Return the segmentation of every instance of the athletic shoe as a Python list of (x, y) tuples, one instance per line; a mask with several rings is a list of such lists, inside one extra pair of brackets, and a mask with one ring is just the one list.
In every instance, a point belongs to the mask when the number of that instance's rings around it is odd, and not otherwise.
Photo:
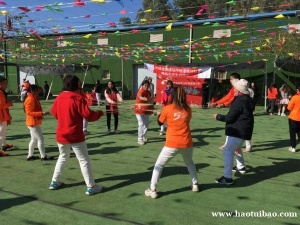
[(142, 140), (139, 140), (137, 143), (140, 145), (144, 145), (146, 143)]
[(39, 159), (39, 157), (37, 156), (29, 156), (31, 157), (27, 157), (27, 161), (31, 161)]
[(48, 156), (46, 155), (45, 157), (41, 157), (41, 161), (55, 160), (56, 159), (52, 156)]
[(83, 133), (86, 135), (90, 134), (90, 132), (86, 130), (83, 130)]
[(279, 117), (281, 115), (279, 111), (278, 114)]
[(114, 132), (115, 134), (119, 134), (120, 132), (120, 131), (116, 129), (115, 131), (114, 129)]
[(242, 151), (245, 153), (253, 152), (252, 151), (252, 149), (250, 148), (246, 148)]
[(217, 148), (220, 150), (224, 150), (225, 146), (226, 145), (223, 145)]
[(243, 174), (246, 172), (246, 168), (244, 167), (240, 169), (237, 168), (237, 166), (234, 166), (232, 170), (234, 172), (239, 172)]
[(9, 154), (8, 153), (1, 150), (0, 151), (0, 157), (9, 156)]
[(156, 199), (158, 196), (157, 192), (155, 191), (157, 190), (152, 191), (149, 187), (146, 191), (145, 189), (145, 194), (147, 197), (151, 197), (152, 199)]
[(101, 192), (103, 188), (101, 187), (103, 186), (94, 185), (93, 187), (87, 188), (85, 194), (89, 195), (93, 195)]
[(149, 141), (148, 140), (148, 138), (144, 137), (143, 140), (145, 142)]
[(192, 187), (192, 192), (199, 192), (199, 188), (198, 184), (193, 184)]
[(231, 178), (227, 178), (223, 176), (220, 178), (215, 180), (216, 182), (217, 183), (227, 185), (232, 185), (233, 183), (233, 179)]
[(109, 128), (107, 131), (107, 134), (110, 134), (111, 132), (111, 130)]
[(291, 152), (295, 153), (296, 151), (296, 149), (292, 147), (289, 147), (288, 151), (289, 150)]
[(13, 144), (6, 144), (2, 146), (2, 150), (5, 151), (8, 149), (12, 148), (13, 146)]
[(52, 181), (49, 187), (50, 190), (55, 190), (59, 188), (62, 184), (62, 182), (56, 182)]
[(164, 131), (160, 131), (159, 136), (161, 136), (165, 135), (165, 132)]
[(283, 112), (281, 115), (282, 116), (286, 116)]

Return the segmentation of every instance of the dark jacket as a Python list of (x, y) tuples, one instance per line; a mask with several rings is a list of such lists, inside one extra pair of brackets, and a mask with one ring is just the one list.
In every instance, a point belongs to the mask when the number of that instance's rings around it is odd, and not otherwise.
[(225, 131), (226, 136), (238, 137), (239, 138), (246, 140), (251, 140), (254, 125), (253, 108), (253, 102), (250, 96), (245, 94), (243, 94), (243, 95), (235, 97), (232, 103), (229, 111), (227, 115), (224, 115), (218, 114), (216, 119), (220, 121), (226, 122)]

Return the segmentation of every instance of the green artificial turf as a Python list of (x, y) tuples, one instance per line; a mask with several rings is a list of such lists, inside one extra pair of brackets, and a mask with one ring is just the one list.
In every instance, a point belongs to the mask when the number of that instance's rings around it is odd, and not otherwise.
[[(282, 224), (290, 225), (299, 224), (299, 218), (283, 217), (263, 217), (262, 210), (266, 213), (295, 212), (300, 215), (299, 191), (300, 185), (300, 149), (295, 153), (288, 152), (289, 142), (287, 117), (263, 115), (264, 108), (258, 106), (252, 143), (254, 152), (245, 154), (247, 174), (234, 174), (235, 185), (223, 186), (215, 183), (214, 179), (223, 175), (223, 154), (218, 148), (225, 142), (224, 123), (214, 120), (212, 114), (217, 113), (227, 114), (228, 109), (209, 109), (193, 108), (193, 116), (191, 126), (194, 145), (194, 160), (198, 171), (201, 193), (191, 193), (190, 178), (180, 155), (176, 156), (164, 169), (158, 187), (159, 199), (152, 199), (144, 195), (144, 190), (149, 186), (153, 166), (164, 144), (164, 137), (159, 136), (159, 127), (154, 116), (150, 116), (150, 125), (148, 134), (149, 142), (143, 146), (137, 145), (137, 121), (132, 109), (133, 101), (127, 101), (120, 107), (119, 126), (120, 134), (106, 134), (107, 129), (105, 116), (96, 122), (89, 123), (88, 130), (92, 133), (86, 137), (96, 183), (104, 186), (104, 192), (93, 196), (85, 196), (85, 186), (76, 157), (72, 156), (62, 176), (62, 180), (65, 184), (61, 189), (53, 191), (48, 190), (56, 161), (26, 161), (30, 137), (28, 129), (25, 125), (25, 117), (21, 102), (16, 102), (11, 110), (13, 120), (8, 129), (7, 142), (15, 144), (8, 157), (0, 157), (0, 200), (1, 224), (34, 224), (41, 225), (66, 224), (147, 224), (151, 225), (242, 224)], [(55, 139), (56, 120), (50, 116), (46, 116), (43, 122), (42, 129), (44, 134), (46, 150), (49, 155), (57, 157), (58, 151)], [(212, 212), (234, 212), (247, 213), (244, 217), (213, 217)], [(41, 101), (43, 109), (49, 110), (53, 101)], [(258, 217), (248, 217), (251, 212), (256, 212)]]

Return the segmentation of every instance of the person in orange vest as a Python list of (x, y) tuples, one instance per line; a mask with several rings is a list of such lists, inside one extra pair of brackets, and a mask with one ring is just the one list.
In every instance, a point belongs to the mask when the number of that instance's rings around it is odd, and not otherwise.
[(31, 139), (29, 143), (29, 147), (27, 159), (29, 161), (39, 159), (39, 157), (33, 155), (35, 146), (36, 144), (38, 148), (40, 153), (40, 157), (42, 161), (49, 160), (54, 160), (54, 157), (50, 156), (47, 155), (45, 150), (44, 143), (44, 139), (42, 131), (40, 125), (42, 124), (43, 116), (48, 115), (50, 115), (50, 112), (47, 112), (43, 111), (40, 103), (38, 99), (39, 91), (39, 87), (36, 85), (31, 85), (28, 90), (26, 100), (25, 98), (24, 105), (24, 109), (26, 116), (26, 125), (30, 131)]
[(138, 144), (143, 145), (148, 141), (146, 134), (148, 129), (149, 123), (149, 113), (145, 110), (141, 108), (143, 108), (153, 104), (150, 104), (151, 98), (151, 93), (148, 88), (150, 84), (148, 80), (144, 80), (142, 83), (142, 87), (141, 88), (138, 92), (136, 98), (134, 111), (136, 115), (136, 117), (138, 121)]
[(145, 190), (145, 195), (154, 199), (158, 197), (157, 190), (157, 186), (163, 169), (168, 162), (174, 157), (178, 154), (181, 154), (184, 160), (184, 162), (190, 174), (192, 191), (197, 192), (199, 191), (198, 182), (197, 171), (192, 157), (193, 153), (193, 144), (192, 137), (190, 129), (190, 121), (192, 117), (192, 111), (186, 100), (186, 94), (183, 87), (179, 86), (172, 91), (172, 95), (171, 99), (170, 104), (163, 108), (161, 113), (158, 113), (158, 117), (157, 120), (159, 125), (163, 125), (166, 121), (168, 125), (166, 136), (166, 141), (162, 150), (158, 157), (153, 170), (150, 186), (149, 188)]
[(296, 152), (296, 144), (297, 146), (296, 139), (296, 133), (298, 136), (298, 143), (300, 143), (300, 84), (298, 84), (297, 87), (297, 92), (291, 99), (288, 104), (287, 108), (290, 112), (289, 116), (288, 117), (289, 126), (290, 140), (290, 144), (289, 151), (294, 152)]
[(5, 91), (7, 87), (7, 79), (1, 76), (0, 77), (0, 146), (2, 146), (2, 148), (0, 151), (0, 156), (8, 156), (9, 154), (3, 150), (8, 150), (6, 149), (10, 148), (14, 146), (11, 144), (5, 144), (7, 132), (7, 126), (10, 125), (11, 120), (12, 118), (9, 112), (9, 107), (13, 106), (12, 102), (8, 102), (7, 97)]

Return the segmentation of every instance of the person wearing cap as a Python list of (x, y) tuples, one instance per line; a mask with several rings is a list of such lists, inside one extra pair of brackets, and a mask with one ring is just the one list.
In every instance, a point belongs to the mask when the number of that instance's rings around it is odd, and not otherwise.
[[(245, 164), (241, 147), (245, 139), (246, 140), (251, 140), (254, 125), (253, 108), (253, 102), (249, 94), (248, 85), (248, 81), (244, 79), (234, 80), (231, 83), (234, 89), (234, 98), (232, 102), (231, 106), (227, 115), (215, 114), (213, 116), (215, 119), (226, 123), (225, 129), (225, 133), (228, 138), (226, 145), (223, 152), (224, 160), (224, 176), (215, 180), (220, 184), (230, 185), (233, 184), (232, 171), (243, 173), (246, 172), (245, 168)], [(238, 152), (236, 156), (237, 165), (233, 167), (233, 160), (236, 149)]]
[(0, 77), (0, 146), (2, 146), (2, 148), (0, 151), (0, 157), (2, 156), (6, 156), (10, 155), (6, 152), (4, 151), (14, 146), (11, 144), (5, 144), (6, 137), (7, 133), (7, 126), (9, 125), (12, 118), (9, 112), (9, 107), (13, 106), (12, 105), (12, 102), (8, 102), (7, 99), (7, 97), (5, 91), (7, 87), (7, 80), (5, 77), (1, 76)]

